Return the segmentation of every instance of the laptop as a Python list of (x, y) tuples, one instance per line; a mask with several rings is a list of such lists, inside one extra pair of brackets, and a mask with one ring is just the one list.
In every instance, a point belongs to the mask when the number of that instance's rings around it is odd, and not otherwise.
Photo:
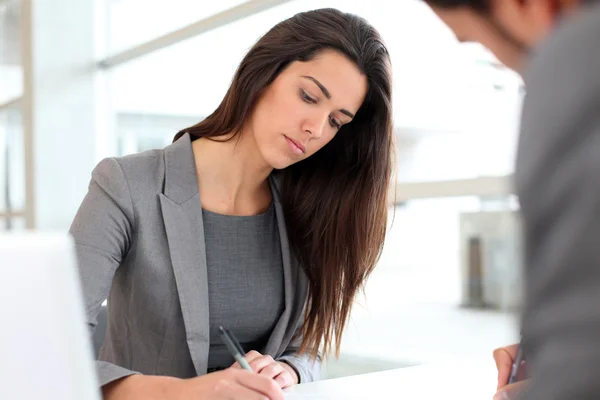
[(64, 234), (36, 233), (20, 233), (16, 234), (0, 234), (0, 382), (0, 399), (95, 400), (100, 400), (101, 396), (97, 382), (90, 336), (85, 322), (83, 301), (72, 239)]

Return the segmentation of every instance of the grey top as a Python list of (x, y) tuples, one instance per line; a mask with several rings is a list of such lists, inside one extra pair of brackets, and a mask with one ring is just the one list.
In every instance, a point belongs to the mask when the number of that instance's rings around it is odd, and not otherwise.
[[(137, 373), (187, 378), (207, 374), (210, 343), (209, 295), (203, 218), (194, 158), (189, 135), (185, 134), (179, 140), (165, 148), (119, 158), (106, 158), (94, 169), (88, 191), (74, 219), (70, 232), (75, 241), (88, 324), (92, 333), (97, 323), (97, 316), (103, 302), (108, 296), (108, 320), (105, 340), (97, 364), (100, 385)], [(263, 352), (277, 360), (289, 362), (299, 373), (302, 383), (319, 379), (320, 359), (313, 362), (304, 354), (298, 353), (301, 337), (297, 335), (302, 325), (308, 290), (308, 279), (290, 248), (276, 175), (269, 178), (281, 248), (284, 288), (284, 309), (269, 336)]]
[(235, 361), (220, 338), (218, 329), (221, 325), (232, 331), (246, 352), (252, 350), (263, 352), (267, 341), (284, 308), (283, 269), (279, 236), (274, 208), (272, 204), (265, 213), (254, 216), (232, 216), (217, 214), (203, 209), (204, 228), (206, 251), (209, 301), (210, 343), (208, 369), (213, 370), (227, 368)]
[(522, 323), (524, 348), (532, 377), (531, 389), (522, 398), (529, 400), (600, 400), (600, 44), (600, 1), (566, 17), (545, 42), (537, 48), (525, 74), (527, 93), (524, 105), (516, 174), (516, 180), (524, 224), (526, 255), (526, 301)]

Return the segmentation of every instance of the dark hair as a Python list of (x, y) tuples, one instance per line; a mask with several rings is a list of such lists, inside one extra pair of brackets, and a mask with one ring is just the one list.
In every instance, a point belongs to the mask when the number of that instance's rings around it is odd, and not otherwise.
[(281, 196), (290, 244), (309, 280), (308, 299), (301, 333), (303, 338), (300, 350), (316, 357), (321, 348), (326, 355), (333, 347), (339, 355), (339, 344), (355, 297), (379, 259), (386, 231), (388, 203), (393, 157), (393, 136), (391, 94), (392, 90), (390, 61), (388, 51), (378, 32), (362, 18), (333, 9), (321, 9), (298, 14), (277, 24), (252, 47), (243, 59), (223, 100), (215, 112), (199, 123), (178, 133), (175, 140), (187, 131), (194, 138), (220, 136), (239, 133), (264, 88), (270, 84), (286, 66), (295, 61), (309, 61), (326, 49), (337, 50), (353, 61), (368, 81), (367, 96), (351, 123), (344, 125), (330, 142), (311, 157), (281, 170)]
[[(490, 0), (423, 0), (428, 4), (436, 7), (445, 8), (454, 8), (464, 6), (470, 7), (476, 11), (484, 14), (490, 12)], [(598, 2), (600, 0), (583, 0), (582, 3), (587, 4)]]
[(490, 4), (489, 0), (425, 0), (426, 3), (433, 6), (443, 8), (451, 8), (462, 7), (466, 6), (471, 8), (479, 12), (485, 13), (489, 11)]

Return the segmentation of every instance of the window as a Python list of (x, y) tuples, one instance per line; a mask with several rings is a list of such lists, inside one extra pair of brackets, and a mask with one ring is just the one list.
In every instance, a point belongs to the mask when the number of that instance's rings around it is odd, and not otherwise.
[(0, 105), (7, 103), (17, 98), (22, 94), (23, 88), (23, 74), (21, 62), (21, 45), (20, 24), (21, 12), (19, 0), (7, 0), (0, 3)]
[(25, 195), (24, 156), (21, 115), (18, 109), (14, 108), (0, 110), (0, 218), (3, 222), (0, 225), (0, 230), (5, 229), (13, 229), (24, 224)]

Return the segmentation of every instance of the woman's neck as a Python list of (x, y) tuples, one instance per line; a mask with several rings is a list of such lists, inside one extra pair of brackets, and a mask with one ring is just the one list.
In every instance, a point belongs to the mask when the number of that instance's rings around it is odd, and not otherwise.
[(217, 140), (203, 138), (195, 140), (192, 144), (201, 199), (204, 208), (213, 212), (230, 215), (255, 215), (264, 212), (268, 207), (271, 201), (271, 195), (268, 183), (268, 177), (272, 171), (272, 167), (267, 164), (259, 152), (253, 137), (242, 132), (232, 140), (222, 141), (225, 137), (213, 138)]

